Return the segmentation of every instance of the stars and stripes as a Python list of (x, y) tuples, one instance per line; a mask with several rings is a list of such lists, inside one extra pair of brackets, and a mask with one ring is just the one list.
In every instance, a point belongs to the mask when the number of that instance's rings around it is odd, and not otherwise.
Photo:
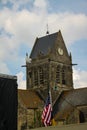
[(43, 110), (42, 117), (42, 121), (45, 126), (47, 126), (51, 125), (51, 119), (52, 109), (51, 100), (50, 93), (48, 93), (48, 96)]

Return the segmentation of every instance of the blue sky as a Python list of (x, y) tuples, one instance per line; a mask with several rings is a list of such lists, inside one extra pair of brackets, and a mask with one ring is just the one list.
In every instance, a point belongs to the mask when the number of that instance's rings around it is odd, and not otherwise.
[(17, 75), (18, 77), (18, 84), (19, 88), (25, 88), (26, 84), (25, 76), (26, 74), (26, 69), (20, 66), (25, 64), (25, 60), (26, 52), (30, 53), (36, 37), (40, 37), (46, 35), (46, 26), (48, 22), (49, 28), (49, 32), (52, 33), (56, 32), (60, 30), (61, 30), (64, 40), (68, 49), (69, 50), (67, 51), (72, 53), (72, 57), (73, 63), (77, 63), (78, 65), (73, 67), (73, 72), (74, 86), (75, 88), (82, 87), (87, 87), (87, 59), (87, 8), (87, 0), (0, 0), (0, 73), (10, 74), (13, 75)]

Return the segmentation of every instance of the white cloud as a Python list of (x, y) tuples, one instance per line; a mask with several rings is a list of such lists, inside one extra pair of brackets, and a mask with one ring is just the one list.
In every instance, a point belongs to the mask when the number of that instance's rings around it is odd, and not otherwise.
[[(32, 10), (23, 9), (20, 11), (16, 10), (18, 9), (20, 5), (26, 4), (31, 0), (27, 1), (29, 0), (9, 0), (9, 1), (13, 3), (13, 7), (12, 9), (4, 7), (1, 11), (0, 9), (0, 28), (3, 28), (5, 32), (13, 35), (10, 37), (3, 33), (4, 34), (0, 35), (0, 58), (1, 62), (0, 66), (1, 70), (3, 70), (2, 72), (6, 72), (9, 73), (10, 71), (6, 63), (6, 59), (8, 59), (10, 61), (18, 61), (14, 63), (17, 64), (15, 63), (19, 62), (20, 57), (22, 62), (23, 61), (23, 57), (19, 55), (19, 50), (23, 43), (26, 45), (28, 45), (29, 48), (32, 48), (33, 45), (36, 37), (46, 35), (46, 25), (48, 22), (49, 28), (49, 32), (52, 33), (53, 33), (59, 30), (60, 29), (61, 30), (66, 44), (70, 44), (73, 43), (78, 40), (83, 39), (87, 39), (87, 16), (84, 14), (76, 14), (67, 12), (63, 13), (48, 13), (48, 6), (49, 6), (46, 0), (34, 0)], [(77, 70), (78, 71), (74, 71), (74, 78), (75, 86), (86, 86), (86, 80), (85, 78), (86, 72), (81, 72)], [(22, 72), (18, 74), (18, 77), (21, 79), (17, 82), (19, 82), (19, 89), (22, 85), (25, 86), (25, 80), (23, 80), (23, 74)], [(79, 73), (83, 75), (83, 79), (79, 76)], [(7, 3), (8, 0), (6, 0), (4, 1), (1, 2)], [(4, 67), (4, 70), (2, 68)], [(84, 85), (83, 83), (84, 81)]]
[(14, 58), (16, 62), (16, 60), (18, 55), (18, 51), (19, 47), (16, 43), (15, 45), (15, 41), (17, 44), (17, 42), (13, 37), (12, 39), (7, 37), (6, 35), (5, 37), (1, 37), (0, 40), (0, 60), (6, 61), (7, 60), (11, 61), (12, 60), (13, 62)]
[(9, 2), (13, 5), (13, 9), (16, 10), (22, 5), (24, 5), (28, 4), (31, 0), (2, 0), (0, 1), (4, 4), (7, 4)]
[(41, 14), (42, 12), (43, 16), (47, 11), (47, 0), (35, 0), (34, 3), (34, 8), (33, 8), (36, 13)]
[(18, 85), (18, 89), (26, 89), (26, 80), (22, 79), (24, 78), (24, 73), (22, 71), (18, 73), (17, 76)]
[(46, 0), (35, 0), (34, 2), (34, 6), (38, 7), (39, 8), (46, 8), (47, 4), (46, 5)]
[(10, 70), (8, 68), (7, 64), (2, 61), (0, 61), (0, 73), (9, 74), (10, 74)]
[(87, 71), (84, 71), (73, 69), (73, 76), (74, 84), (74, 88), (82, 88), (87, 87)]
[[(42, 13), (39, 9), (39, 14), (36, 12), (32, 11), (32, 12), (25, 9), (25, 10), (20, 11), (16, 12), (6, 8), (2, 11), (1, 12), (1, 16), (0, 26), (4, 28), (5, 30), (11, 34), (13, 34), (13, 42), (16, 41), (15, 44), (16, 45), (21, 45), (21, 43), (24, 43), (29, 45), (29, 47), (32, 47), (32, 43), (33, 44), (35, 39), (38, 35), (41, 36), (45, 34), (47, 21), (48, 21), (49, 27), (50, 34), (51, 33), (57, 31), (60, 29), (62, 31), (64, 38), (66, 42), (66, 44), (71, 43), (72, 43), (77, 40), (83, 39), (87, 39), (87, 29), (86, 31), (87, 25), (87, 16), (83, 14), (64, 13), (54, 14), (48, 14), (45, 10), (45, 14), (44, 12), (42, 16)], [(79, 20), (79, 24), (78, 22)]]
[(77, 14), (66, 12), (65, 13), (53, 14), (48, 15), (48, 19), (50, 27), (51, 27), (51, 31), (54, 32), (56, 31), (54, 30), (58, 31), (59, 28), (62, 32), (64, 37), (64, 38), (66, 42), (66, 44), (70, 44), (73, 43), (78, 40), (83, 39), (87, 39), (87, 30), (86, 32), (87, 24), (87, 16), (84, 14)]

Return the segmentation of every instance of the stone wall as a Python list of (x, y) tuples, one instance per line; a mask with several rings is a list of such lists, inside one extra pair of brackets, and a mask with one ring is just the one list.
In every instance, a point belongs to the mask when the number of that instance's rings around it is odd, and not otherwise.
[(27, 113), (26, 108), (23, 106), (24, 105), (19, 102), (18, 103), (18, 130), (22, 130), (22, 128), (26, 128), (27, 120)]
[(66, 119), (66, 124), (74, 124), (79, 123), (79, 110), (77, 109), (73, 109), (69, 114)]
[(29, 109), (25, 110), (27, 109), (20, 107), (18, 109), (18, 130), (22, 130), (35, 128), (40, 127), (42, 126), (41, 119), (42, 110), (36, 109)]

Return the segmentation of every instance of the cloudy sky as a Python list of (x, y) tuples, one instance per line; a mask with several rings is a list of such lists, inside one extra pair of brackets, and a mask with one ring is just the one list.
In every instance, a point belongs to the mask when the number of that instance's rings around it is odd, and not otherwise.
[(29, 55), (30, 53), (33, 45), (36, 38), (36, 37), (40, 37), (46, 35), (46, 30), (47, 30), (46, 26), (48, 22), (49, 28), (49, 32), (52, 33), (59, 31), (59, 29), (61, 30), (64, 40), (68, 49), (69, 50), (67, 51), (72, 53), (72, 57), (73, 63), (77, 63), (78, 65), (73, 67), (73, 71), (74, 87), (76, 88), (83, 87), (87, 87), (87, 0), (0, 0), (0, 73), (9, 74), (18, 76), (18, 84), (19, 88), (24, 89), (26, 85), (26, 68), (23, 68), (20, 66), (25, 64), (25, 61), (26, 51)]

